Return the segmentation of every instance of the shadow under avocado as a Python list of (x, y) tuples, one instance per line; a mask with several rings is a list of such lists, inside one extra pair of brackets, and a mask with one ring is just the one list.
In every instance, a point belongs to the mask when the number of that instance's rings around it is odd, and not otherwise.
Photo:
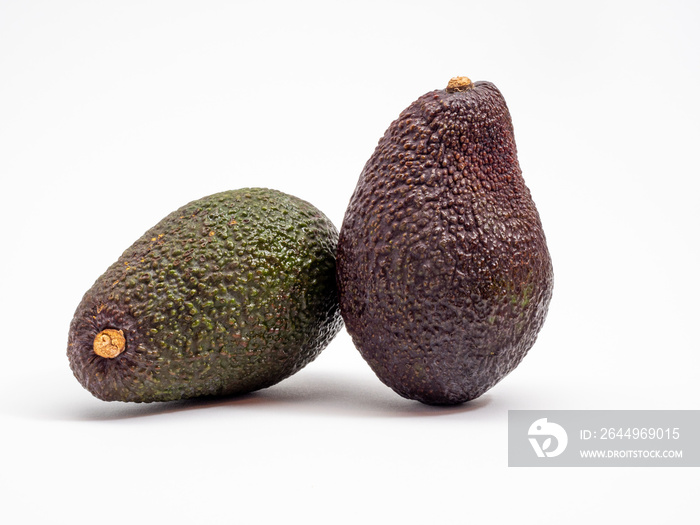
[(218, 397), (205, 397), (170, 402), (140, 403), (102, 402), (99, 406), (75, 407), (69, 411), (54, 411), (53, 417), (64, 420), (89, 421), (101, 421), (120, 420), (179, 413), (195, 410), (247, 410), (254, 407), (256, 411), (265, 410), (316, 414), (320, 416), (365, 417), (391, 418), (396, 417), (436, 417), (453, 415), (478, 410), (489, 405), (491, 398), (487, 395), (463, 404), (447, 406), (433, 406), (403, 398), (372, 377), (359, 378), (346, 376), (330, 377), (317, 374), (299, 374), (287, 379), (269, 388), (242, 395)]

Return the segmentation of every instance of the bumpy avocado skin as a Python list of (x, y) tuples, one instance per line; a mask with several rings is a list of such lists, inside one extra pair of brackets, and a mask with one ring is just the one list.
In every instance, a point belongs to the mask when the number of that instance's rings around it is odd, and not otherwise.
[(440, 90), (427, 93), (410, 105), (388, 129), (361, 174), (341, 227), (337, 258), (337, 271), (341, 312), (353, 342), (380, 379), (402, 396), (429, 404), (457, 404), (479, 397), (518, 365), (534, 343), (547, 312), (553, 289), (552, 266), (540, 218), (521, 174), (509, 111), (499, 90), (490, 82), (476, 82), (468, 90), (455, 92)]
[[(84, 296), (70, 325), (68, 348), (69, 364), (80, 383), (96, 397), (109, 401), (149, 402), (244, 393), (268, 387), (290, 376), (315, 358), (342, 327), (335, 281), (335, 255), (338, 232), (328, 218), (308, 202), (277, 191), (260, 188), (247, 188), (212, 195), (192, 202), (170, 214), (136, 241), (95, 283)], [(123, 330), (127, 348), (115, 358), (102, 358), (93, 351), (94, 337), (106, 328)]]

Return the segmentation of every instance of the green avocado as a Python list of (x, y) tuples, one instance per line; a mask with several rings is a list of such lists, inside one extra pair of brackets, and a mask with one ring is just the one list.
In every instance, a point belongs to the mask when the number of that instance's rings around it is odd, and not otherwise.
[(553, 289), (552, 265), (540, 218), (519, 166), (510, 114), (500, 91), (492, 84), (458, 77), (451, 80), (446, 89), (429, 92), (416, 100), (391, 124), (362, 171), (346, 212), (338, 240), (337, 269), (341, 314), (354, 343), (381, 381), (403, 396), (429, 404), (457, 404), (479, 397), (516, 367), (532, 346), (545, 320)]
[(150, 402), (245, 393), (274, 385), (313, 361), (342, 327), (335, 280), (335, 255), (338, 233), (328, 218), (310, 203), (282, 192), (260, 188), (247, 188), (215, 194), (192, 202), (170, 214), (136, 241), (89, 289), (78, 306), (70, 326), (67, 353), (75, 378), (95, 396), (108, 401)]

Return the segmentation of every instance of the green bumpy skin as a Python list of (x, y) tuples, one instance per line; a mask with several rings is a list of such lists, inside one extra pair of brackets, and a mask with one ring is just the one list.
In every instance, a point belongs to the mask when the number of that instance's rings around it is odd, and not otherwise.
[(456, 91), (436, 90), (418, 98), (391, 124), (363, 170), (347, 210), (340, 233), (337, 258), (341, 314), (353, 342), (380, 379), (402, 396), (429, 404), (459, 404), (481, 395), (516, 367), (534, 343), (546, 315), (553, 288), (552, 265), (540, 219), (520, 171), (510, 115), (500, 91), (490, 82), (469, 82), (467, 86)]
[[(338, 233), (328, 218), (308, 202), (271, 189), (247, 188), (219, 193), (190, 203), (169, 215), (135, 242), (96, 282), (84, 296), (70, 325), (68, 351), (69, 363), (78, 381), (96, 397), (109, 401), (151, 402), (245, 393), (271, 386), (290, 376), (315, 358), (342, 327), (335, 281), (335, 255)], [(114, 358), (101, 357), (93, 351), (93, 340), (104, 329), (122, 330), (126, 343), (125, 350)]]

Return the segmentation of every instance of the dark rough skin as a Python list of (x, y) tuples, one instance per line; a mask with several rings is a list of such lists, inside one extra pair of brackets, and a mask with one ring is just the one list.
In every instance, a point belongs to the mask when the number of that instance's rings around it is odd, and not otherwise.
[[(223, 192), (192, 202), (174, 212), (138, 239), (95, 283), (83, 298), (70, 325), (68, 355), (72, 371), (83, 386), (99, 399), (141, 402), (162, 401), (195, 397), (245, 393), (273, 385), (301, 369), (324, 349), (341, 327), (335, 280), (335, 253), (338, 233), (332, 223), (310, 203), (274, 190), (255, 188)], [(93, 339), (106, 327), (123, 331), (127, 348), (115, 358), (103, 358), (93, 352)]]
[(540, 219), (519, 169), (511, 119), (504, 99), (494, 84), (476, 81), (471, 88), (461, 92), (433, 91), (417, 99), (392, 123), (365, 166), (347, 210), (340, 234), (337, 259), (341, 314), (358, 350), (382, 381), (402, 396), (429, 404), (457, 404), (480, 396), (516, 367), (534, 343), (546, 315), (553, 288), (552, 266)]

